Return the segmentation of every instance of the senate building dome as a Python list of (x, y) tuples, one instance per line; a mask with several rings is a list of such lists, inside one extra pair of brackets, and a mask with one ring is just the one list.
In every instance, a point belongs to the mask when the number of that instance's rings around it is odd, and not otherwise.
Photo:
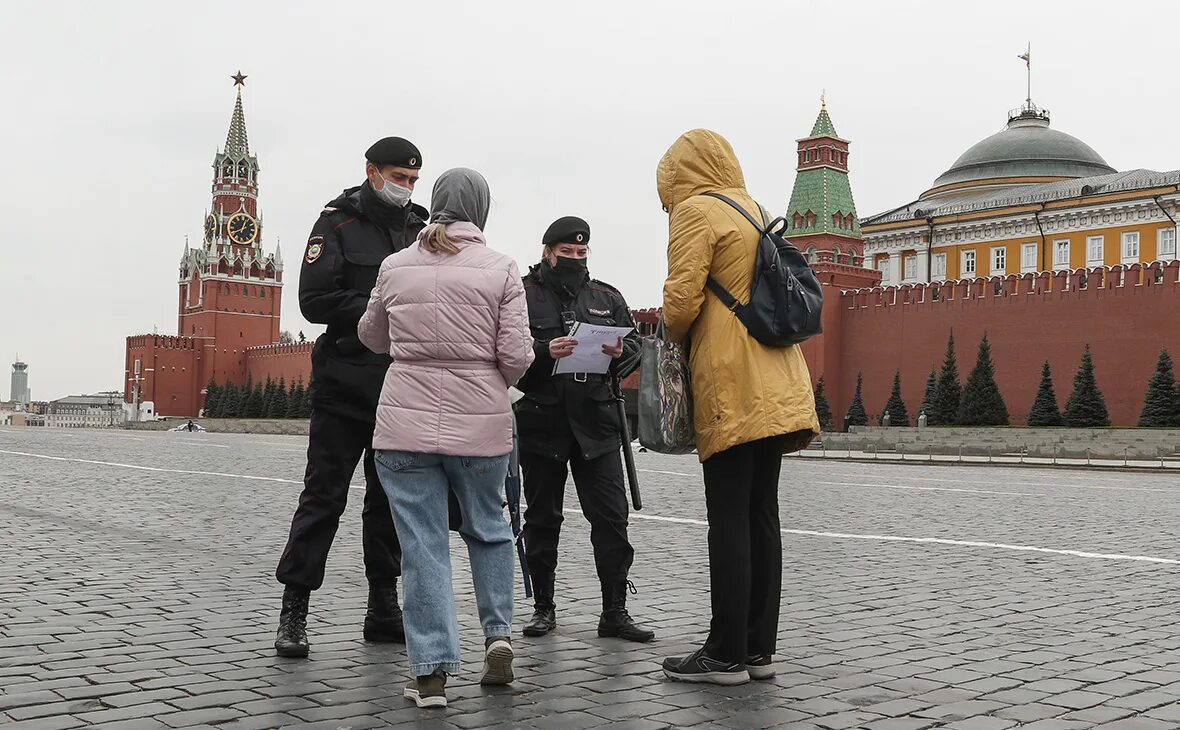
[(1084, 142), (1068, 134), (1050, 128), (1049, 112), (1029, 103), (1011, 113), (1005, 129), (973, 145), (956, 160), (953, 165), (935, 180), (933, 187), (922, 195), (922, 199), (984, 188), (997, 188), (1108, 174), (1115, 172), (1096, 151)]

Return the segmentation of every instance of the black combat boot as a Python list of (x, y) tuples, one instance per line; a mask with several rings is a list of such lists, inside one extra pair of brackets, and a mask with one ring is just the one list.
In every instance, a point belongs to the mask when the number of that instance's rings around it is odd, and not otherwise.
[(390, 643), (405, 643), (405, 637), (402, 611), (399, 605), (395, 580), (388, 583), (370, 584), (367, 611), (364, 623), (363, 636), (366, 641)]
[(531, 618), (522, 630), (523, 636), (534, 637), (544, 636), (554, 630), (556, 626), (554, 595), (554, 576), (551, 574), (532, 576), (535, 609)]
[(277, 656), (286, 657), (307, 657), (309, 650), (306, 628), (310, 592), (306, 590), (287, 586), (284, 591), (278, 629), (274, 645)]
[(626, 606), (626, 597), (628, 589), (633, 593), (637, 592), (632, 582), (625, 580), (607, 581), (602, 582), (603, 608), (598, 627), (598, 636), (603, 637), (615, 637), (630, 641), (645, 643), (654, 639), (655, 633), (636, 624), (628, 612)]

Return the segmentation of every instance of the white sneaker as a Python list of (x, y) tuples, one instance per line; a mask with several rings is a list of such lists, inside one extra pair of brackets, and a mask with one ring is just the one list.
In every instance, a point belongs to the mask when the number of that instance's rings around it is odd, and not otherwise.
[(482, 685), (504, 685), (514, 681), (514, 676), (512, 663), (515, 656), (508, 637), (498, 637), (489, 640), (486, 648), (485, 661), (480, 683)]

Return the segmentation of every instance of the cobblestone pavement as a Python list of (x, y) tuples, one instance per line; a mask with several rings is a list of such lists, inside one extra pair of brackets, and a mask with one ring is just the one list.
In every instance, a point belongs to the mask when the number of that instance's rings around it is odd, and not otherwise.
[[(464, 552), (454, 551), (466, 671), (447, 688), (452, 705), (445, 711), (419, 710), (400, 697), (406, 671), (404, 649), (360, 640), (365, 594), (359, 535), (359, 498), (350, 505), (330, 560), (327, 584), (312, 597), (310, 660), (276, 659), (271, 646), (281, 593), (272, 576), (298, 494), (305, 442), (295, 437), (0, 429), (0, 729), (97, 727), (122, 728), (365, 728), (403, 725), (435, 728), (770, 727), (891, 730), (954, 729), (1180, 728), (1180, 641), (1175, 608), (1180, 567), (1180, 484), (1167, 474), (786, 460), (782, 482), (785, 570), (778, 679), (729, 688), (675, 684), (661, 677), (659, 659), (689, 651), (703, 639), (708, 603), (702, 483), (695, 458), (638, 454), (646, 506), (631, 522), (637, 553), (631, 611), (660, 634), (646, 647), (595, 637), (598, 598), (584, 520), (570, 511), (558, 584), (560, 629), (542, 640), (515, 639), (519, 680), (509, 688), (483, 689), (477, 685), (480, 640)], [(517, 625), (529, 611), (518, 591)]]

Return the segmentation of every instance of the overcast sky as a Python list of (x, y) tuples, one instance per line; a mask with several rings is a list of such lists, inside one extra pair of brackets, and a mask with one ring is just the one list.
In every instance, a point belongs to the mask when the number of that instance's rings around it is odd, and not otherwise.
[[(235, 96), (230, 74), (247, 73), (244, 102), (251, 151), (260, 159), (264, 247), (269, 253), (280, 240), (287, 267), (282, 327), (313, 336), (322, 330), (301, 320), (297, 303), (298, 269), (307, 235), (323, 203), (362, 180), (363, 150), (378, 137), (400, 134), (418, 144), (426, 164), (415, 200), (425, 205), (438, 172), (465, 165), (485, 173), (495, 200), (487, 230), (490, 244), (515, 255), (523, 268), (539, 258), (541, 233), (557, 216), (580, 215), (592, 224), (592, 275), (620, 287), (632, 307), (658, 306), (665, 267), (666, 221), (654, 188), (654, 165), (678, 134), (700, 125), (717, 130), (734, 143), (753, 195), (775, 211), (786, 208), (794, 178), (795, 139), (809, 133), (824, 89), (838, 134), (851, 140), (851, 184), (862, 217), (906, 202), (922, 191), (971, 144), (1003, 127), (1006, 111), (1024, 101), (1025, 69), (1017, 55), (1033, 42), (1033, 100), (1052, 111), (1053, 127), (1084, 139), (1116, 169), (1180, 169), (1174, 133), (1180, 103), (1173, 74), (1180, 5), (1173, 2), (1008, 1), (962, 3), (905, 1), (821, 2), (719, 0), (544, 2), (434, 0), (366, 2), (65, 2), (5, 3), (0, 59), (4, 172), (0, 179), (0, 360), (25, 359), (36, 400), (121, 387), (125, 336), (140, 333), (175, 333), (178, 265), (186, 235), (196, 244), (209, 203), (212, 155), (224, 142)], [(6, 364), (0, 394), (9, 398)]]

